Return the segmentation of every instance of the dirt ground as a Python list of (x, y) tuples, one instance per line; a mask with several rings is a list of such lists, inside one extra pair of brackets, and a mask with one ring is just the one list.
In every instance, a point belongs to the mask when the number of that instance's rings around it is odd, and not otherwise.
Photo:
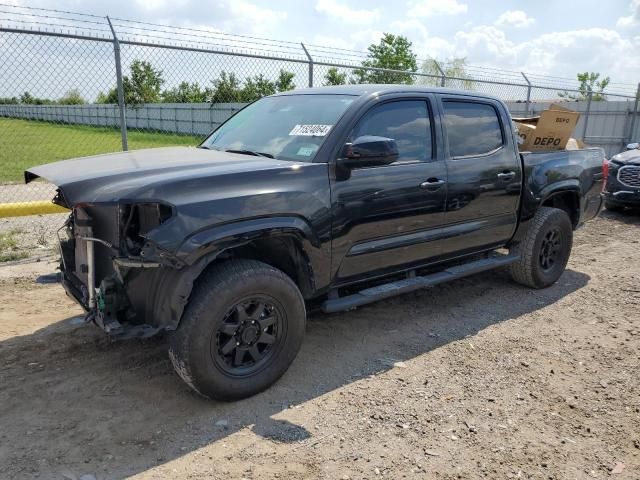
[(193, 394), (172, 371), (162, 339), (112, 342), (94, 327), (79, 324), (80, 309), (66, 298), (60, 286), (34, 284), (34, 275), (54, 269), (47, 262), (0, 268), (0, 478), (104, 479), (109, 478), (315, 479), (408, 478), (537, 478), (541, 479), (640, 478), (640, 214), (604, 214), (577, 232), (569, 269), (555, 286), (536, 292), (511, 283), (504, 272), (484, 274), (341, 314), (312, 316), (302, 351), (286, 375), (267, 392), (246, 400), (227, 404), (207, 401)]

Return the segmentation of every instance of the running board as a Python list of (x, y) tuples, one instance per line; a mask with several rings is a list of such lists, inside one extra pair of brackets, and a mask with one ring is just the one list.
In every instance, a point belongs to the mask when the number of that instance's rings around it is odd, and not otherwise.
[(519, 256), (515, 254), (500, 255), (474, 261), (464, 264), (453, 266), (444, 270), (426, 275), (396, 281), (362, 290), (357, 293), (342, 297), (326, 300), (322, 305), (323, 312), (330, 313), (347, 310), (394, 296), (450, 281), (481, 272), (508, 265), (518, 260)]

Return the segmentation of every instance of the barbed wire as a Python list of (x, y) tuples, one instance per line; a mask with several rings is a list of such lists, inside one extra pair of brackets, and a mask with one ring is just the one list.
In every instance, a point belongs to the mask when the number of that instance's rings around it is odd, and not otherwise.
[[(233, 34), (216, 30), (186, 26), (175, 26), (116, 17), (111, 17), (113, 24), (122, 40), (131, 40), (146, 43), (173, 42), (174, 46), (196, 45), (213, 50), (224, 50), (230, 53), (249, 52), (260, 52), (286, 60), (288, 55), (294, 61), (307, 58), (298, 42), (240, 34)], [(88, 32), (88, 36), (103, 37), (111, 32), (104, 16), (66, 10), (0, 3), (0, 14), (7, 16), (18, 16), (22, 18), (11, 18), (0, 17), (0, 22), (34, 28), (39, 32), (65, 28), (77, 31)], [(358, 68), (370, 53), (367, 51), (338, 47), (305, 43), (315, 62), (336, 63), (346, 62), (345, 68)], [(501, 81), (510, 80), (519, 84), (524, 80), (523, 72), (484, 65), (465, 64), (462, 67), (464, 80), (480, 80), (492, 79)], [(531, 73), (524, 72), (534, 87), (562, 90), (578, 91), (579, 82), (574, 79), (549, 74)], [(605, 90), (605, 94), (614, 95), (622, 95), (635, 94), (637, 85), (620, 82), (610, 82)], [(446, 60), (436, 60), (440, 68), (447, 70), (456, 66), (454, 61)], [(417, 60), (423, 65), (434, 60), (433, 58), (422, 58)], [(423, 71), (415, 74), (430, 74)]]

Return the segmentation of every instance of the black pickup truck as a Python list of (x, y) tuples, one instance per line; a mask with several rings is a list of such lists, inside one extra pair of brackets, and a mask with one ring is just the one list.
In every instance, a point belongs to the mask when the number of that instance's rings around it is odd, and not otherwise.
[(552, 285), (564, 271), (571, 251), (573, 230), (600, 212), (604, 154), (600, 148), (533, 154), (519, 154), (509, 113), (501, 100), (480, 94), (440, 89), (385, 85), (356, 85), (299, 90), (266, 97), (244, 108), (212, 132), (197, 149), (180, 147), (133, 151), (58, 162), (28, 169), (25, 180), (43, 177), (59, 186), (54, 202), (73, 210), (59, 234), (63, 283), (67, 292), (87, 310), (87, 319), (114, 336), (129, 337), (168, 332), (170, 357), (178, 374), (196, 391), (208, 397), (230, 400), (252, 395), (268, 387), (286, 371), (302, 345), (308, 308), (336, 312), (497, 267), (508, 267), (515, 281), (535, 289)]

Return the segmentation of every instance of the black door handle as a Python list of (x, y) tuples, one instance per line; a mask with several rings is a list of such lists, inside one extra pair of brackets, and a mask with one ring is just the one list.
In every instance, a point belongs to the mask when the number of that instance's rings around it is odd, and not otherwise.
[(514, 178), (516, 174), (517, 173), (513, 171), (505, 172), (507, 171), (500, 173), (497, 174), (497, 177), (501, 180), (509, 180)]
[(441, 188), (446, 182), (443, 180), (435, 178), (431, 178), (426, 181), (420, 183), (419, 187), (422, 189), (430, 191), (435, 191)]

